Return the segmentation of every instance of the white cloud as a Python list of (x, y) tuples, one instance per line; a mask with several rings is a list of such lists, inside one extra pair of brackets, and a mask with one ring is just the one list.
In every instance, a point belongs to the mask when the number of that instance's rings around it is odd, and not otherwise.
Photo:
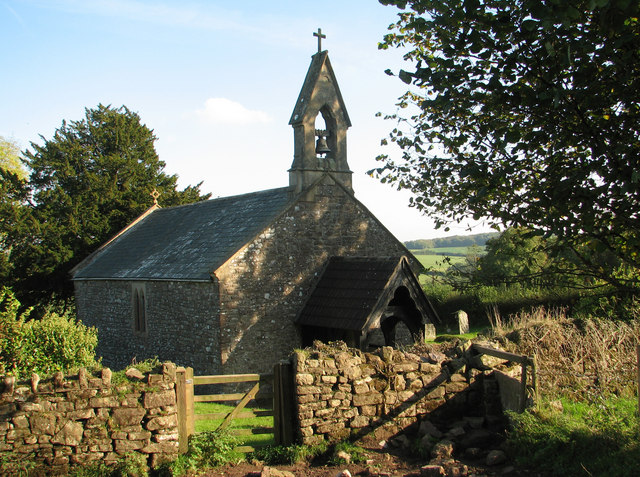
[(204, 109), (196, 111), (197, 116), (206, 121), (218, 124), (237, 124), (266, 123), (271, 122), (270, 116), (265, 112), (257, 110), (251, 110), (239, 103), (225, 98), (210, 98), (205, 101)]

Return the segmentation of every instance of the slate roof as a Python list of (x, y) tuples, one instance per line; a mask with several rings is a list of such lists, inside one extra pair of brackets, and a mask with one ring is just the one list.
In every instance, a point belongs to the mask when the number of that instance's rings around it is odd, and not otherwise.
[(354, 258), (336, 257), (331, 257), (316, 286), (296, 321), (298, 325), (317, 326), (348, 330), (359, 330), (363, 329), (369, 317), (377, 306), (396, 270), (403, 258), (399, 257), (387, 258), (368, 258), (358, 257)]
[(92, 279), (159, 279), (197, 281), (211, 280), (211, 273), (224, 263), (229, 257), (266, 227), (288, 206), (290, 199), (290, 188), (279, 188), (242, 195), (209, 200), (188, 205), (157, 209), (134, 225), (102, 250), (79, 265), (74, 275), (73, 280)]

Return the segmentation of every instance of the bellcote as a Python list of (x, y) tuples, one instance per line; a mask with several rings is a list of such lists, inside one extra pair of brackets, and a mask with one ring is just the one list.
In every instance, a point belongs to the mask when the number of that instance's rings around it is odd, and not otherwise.
[[(347, 111), (326, 50), (312, 56), (312, 60), (289, 123), (294, 128), (294, 158), (289, 174), (291, 188), (296, 192), (301, 192), (326, 172), (331, 172), (335, 178), (352, 192), (352, 175), (347, 162), (347, 148), (346, 133), (351, 124)], [(317, 140), (321, 137), (326, 140), (326, 147), (321, 147), (325, 152), (317, 152)]]

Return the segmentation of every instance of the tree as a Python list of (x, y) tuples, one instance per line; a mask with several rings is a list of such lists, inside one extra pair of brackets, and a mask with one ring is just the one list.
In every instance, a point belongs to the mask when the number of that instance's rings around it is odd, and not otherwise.
[(17, 175), (21, 179), (26, 179), (28, 175), (27, 172), (22, 165), (20, 158), (20, 153), (19, 148), (15, 142), (8, 140), (1, 136), (0, 137), (0, 170), (7, 171)]
[(43, 144), (30, 143), (32, 150), (25, 151), (24, 156), (31, 173), (28, 184), (30, 195), (25, 205), (29, 211), (29, 217), (23, 217), (22, 225), (27, 218), (31, 225), (13, 228), (11, 244), (12, 286), (22, 302), (30, 305), (52, 297), (65, 301), (72, 296), (73, 290), (69, 279), (70, 270), (78, 263), (144, 211), (152, 204), (151, 192), (155, 189), (161, 193), (159, 201), (161, 205), (179, 205), (209, 198), (200, 194), (200, 184), (177, 191), (177, 176), (164, 173), (164, 162), (160, 161), (154, 147), (155, 137), (152, 130), (141, 124), (139, 116), (125, 107), (115, 108), (99, 105), (94, 109), (86, 109), (83, 120), (62, 123), (50, 140), (42, 138)]
[(26, 186), (27, 171), (22, 164), (18, 146), (13, 142), (0, 137), (0, 284), (6, 283), (11, 269), (10, 255), (11, 249), (9, 231), (15, 232), (20, 225), (29, 222), (25, 218), (26, 209), (24, 205), (28, 196), (28, 190)]
[[(399, 102), (400, 112), (386, 117), (399, 122), (389, 137), (402, 150), (401, 159), (379, 156), (382, 166), (373, 171), (381, 180), (412, 191), (416, 195), (411, 204), (436, 218), (439, 226), (468, 217), (489, 217), (494, 223), (514, 227), (527, 227), (548, 237), (554, 236), (559, 247), (571, 249), (584, 272), (623, 289), (639, 290), (640, 255), (640, 21), (640, 2), (625, 0), (548, 0), (379, 0), (404, 9), (379, 48), (399, 47), (408, 49), (404, 57), (411, 65), (410, 71), (400, 70), (397, 76), (411, 87)], [(613, 254), (616, 262), (603, 265), (602, 254)]]
[(552, 268), (551, 260), (545, 250), (548, 245), (541, 237), (529, 234), (528, 229), (509, 228), (497, 237), (489, 240), (486, 245), (484, 254), (477, 260), (477, 267), (472, 276), (472, 281), (486, 285), (512, 284), (517, 283), (532, 287), (554, 285), (553, 277), (557, 275)]

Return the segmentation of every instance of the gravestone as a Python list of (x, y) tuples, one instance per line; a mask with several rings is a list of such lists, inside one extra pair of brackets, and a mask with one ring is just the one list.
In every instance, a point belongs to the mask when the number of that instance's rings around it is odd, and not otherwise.
[(424, 327), (424, 339), (428, 341), (430, 341), (435, 340), (436, 336), (436, 330), (435, 325), (431, 324), (425, 324)]
[(465, 334), (469, 332), (469, 325), (468, 316), (466, 312), (462, 310), (458, 310), (455, 314), (457, 319), (459, 334)]

